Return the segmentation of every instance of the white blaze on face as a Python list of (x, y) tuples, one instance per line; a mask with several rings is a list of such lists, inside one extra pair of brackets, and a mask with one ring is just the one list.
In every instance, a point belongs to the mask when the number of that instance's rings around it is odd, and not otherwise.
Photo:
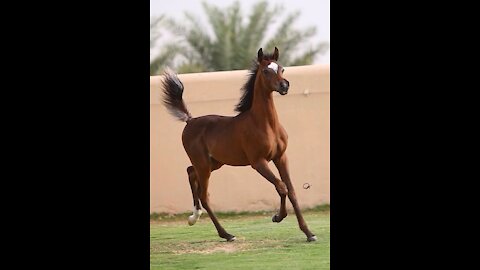
[(275, 71), (275, 73), (279, 74), (278, 73), (278, 64), (277, 64), (273, 62), (272, 62), (266, 67), (270, 68)]

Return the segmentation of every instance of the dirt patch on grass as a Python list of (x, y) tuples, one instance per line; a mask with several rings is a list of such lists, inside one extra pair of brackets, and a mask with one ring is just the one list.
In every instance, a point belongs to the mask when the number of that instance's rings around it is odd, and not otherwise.
[(173, 250), (173, 253), (178, 255), (187, 254), (209, 254), (218, 252), (231, 253), (243, 251), (250, 249), (251, 244), (236, 242), (229, 243), (228, 241), (223, 243), (219, 243), (211, 245), (200, 246), (196, 247), (186, 244), (178, 245), (177, 249)]

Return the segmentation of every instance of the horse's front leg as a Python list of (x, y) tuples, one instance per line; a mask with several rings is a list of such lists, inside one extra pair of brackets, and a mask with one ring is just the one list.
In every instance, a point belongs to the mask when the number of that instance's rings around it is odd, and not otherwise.
[[(280, 194), (279, 192), (280, 200), (280, 208), (279, 213), (275, 214), (272, 218), (272, 221), (278, 223), (282, 221), (288, 214), (287, 215), (286, 204), (286, 195), (288, 194)], [(288, 175), (288, 168), (287, 166), (284, 170), (280, 170), (279, 159), (273, 159), (274, 163), (278, 170), (281, 178), (282, 180), (286, 178)]]
[[(279, 171), (280, 177), (281, 175), (282, 180), (286, 185), (288, 189), (288, 197), (291, 202), (295, 212), (298, 222), (300, 229), (305, 233), (307, 237), (307, 241), (316, 241), (317, 237), (309, 230), (307, 225), (304, 219), (299, 207), (294, 189), (289, 175), (288, 164), (288, 160), (286, 154), (283, 154), (282, 156), (274, 160), (274, 162)], [(284, 205), (281, 206), (280, 217), (282, 216), (282, 207), (285, 212), (285, 201), (284, 199), (280, 202)], [(286, 212), (285, 215), (286, 217)]]
[(253, 163), (252, 167), (256, 170), (266, 179), (274, 185), (281, 199), (280, 213), (273, 216), (272, 219), (273, 222), (279, 222), (283, 220), (283, 218), (287, 216), (285, 205), (285, 201), (288, 190), (285, 184), (273, 174), (273, 172), (269, 169), (267, 160), (261, 160)]
[(286, 196), (287, 192), (287, 188), (285, 184), (281, 180), (277, 178), (269, 168), (268, 163), (265, 159), (261, 159), (256, 162), (252, 163), (251, 167), (258, 171), (265, 179), (266, 179), (274, 185), (276, 189), (280, 196)]

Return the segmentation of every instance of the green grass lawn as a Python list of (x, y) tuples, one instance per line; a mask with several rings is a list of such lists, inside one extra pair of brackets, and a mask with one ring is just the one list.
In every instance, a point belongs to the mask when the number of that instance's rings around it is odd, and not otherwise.
[(270, 218), (274, 213), (268, 213), (244, 214), (237, 216), (229, 214), (218, 215), (220, 222), (227, 231), (236, 236), (237, 240), (233, 242), (227, 242), (218, 236), (214, 226), (205, 212), (195, 226), (187, 226), (187, 214), (171, 218), (152, 219), (150, 227), (150, 263), (151, 269), (330, 269), (330, 217), (328, 208), (319, 208), (304, 212), (304, 217), (310, 229), (317, 237), (319, 241), (307, 243), (305, 234), (299, 229), (294, 213), (290, 213), (281, 223), (273, 223)]

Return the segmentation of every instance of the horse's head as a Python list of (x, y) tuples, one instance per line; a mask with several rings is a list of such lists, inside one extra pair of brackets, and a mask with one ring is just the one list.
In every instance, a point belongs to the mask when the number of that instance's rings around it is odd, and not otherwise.
[(260, 77), (263, 83), (263, 85), (267, 91), (276, 91), (283, 95), (287, 94), (289, 87), (289, 83), (283, 76), (284, 71), (285, 71), (283, 67), (277, 63), (279, 56), (279, 52), (276, 46), (273, 55), (264, 55), (261, 47), (258, 52), (258, 57), (259, 69)]

